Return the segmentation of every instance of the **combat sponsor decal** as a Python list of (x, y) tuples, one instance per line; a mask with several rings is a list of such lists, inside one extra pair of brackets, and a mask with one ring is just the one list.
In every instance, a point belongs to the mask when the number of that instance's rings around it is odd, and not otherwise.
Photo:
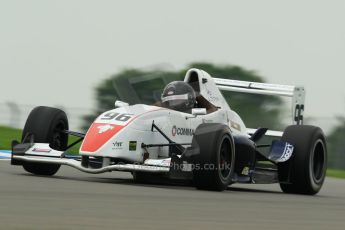
[(181, 136), (179, 135), (189, 136), (193, 136), (194, 134), (194, 129), (187, 128), (177, 127), (175, 124), (172, 128), (172, 136), (177, 136), (175, 135)]

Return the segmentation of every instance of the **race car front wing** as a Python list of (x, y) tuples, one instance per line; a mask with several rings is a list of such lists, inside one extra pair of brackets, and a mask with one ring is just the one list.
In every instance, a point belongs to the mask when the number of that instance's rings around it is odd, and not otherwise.
[(12, 151), (11, 160), (11, 164), (16, 165), (21, 165), (25, 162), (40, 163), (66, 165), (87, 173), (96, 174), (107, 172), (116, 171), (122, 171), (133, 172), (137, 171), (155, 173), (168, 173), (170, 170), (170, 158), (164, 159), (154, 160), (150, 159), (146, 160), (143, 164), (130, 164), (126, 163), (110, 164), (105, 157), (102, 167), (96, 168), (88, 167), (84, 167), (80, 157), (71, 156), (67, 156), (64, 151), (58, 151), (50, 148), (49, 144), (45, 143), (24, 143), (13, 146)]

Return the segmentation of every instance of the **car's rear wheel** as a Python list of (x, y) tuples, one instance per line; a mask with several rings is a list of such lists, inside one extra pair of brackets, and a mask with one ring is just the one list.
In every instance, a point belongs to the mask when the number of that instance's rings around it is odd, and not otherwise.
[(280, 182), (280, 186), (283, 191), (287, 193), (293, 193), (313, 195), (319, 192), (325, 179), (327, 166), (327, 151), (325, 137), (322, 131), (319, 127), (302, 125), (294, 125), (286, 128), (282, 136), (282, 140), (291, 144), (294, 146), (294, 153), (290, 160), (278, 164), (278, 173)]
[(196, 188), (206, 190), (222, 191), (226, 189), (231, 182), (232, 176), (234, 170), (235, 156), (234, 141), (231, 135), (229, 127), (222, 124), (211, 123), (209, 124), (201, 124), (196, 130), (192, 142), (192, 149), (194, 149), (197, 154), (192, 156), (193, 168), (193, 181)]
[[(64, 151), (67, 147), (68, 143), (68, 135), (62, 132), (64, 130), (68, 130), (68, 122), (66, 114), (62, 110), (49, 107), (41, 106), (33, 109), (29, 115), (24, 128), (22, 135), (22, 141), (28, 142), (32, 139), (37, 143), (49, 143), (51, 148), (58, 150)], [(23, 167), (26, 171), (38, 175), (54, 175), (59, 169), (61, 165), (53, 164), (34, 163), (28, 162), (24, 162)]]

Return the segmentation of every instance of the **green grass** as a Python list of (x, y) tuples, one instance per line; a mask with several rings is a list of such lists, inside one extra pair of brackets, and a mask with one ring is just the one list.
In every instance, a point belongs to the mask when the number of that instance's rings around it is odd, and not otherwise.
[(327, 176), (330, 177), (340, 178), (345, 179), (345, 170), (333, 169), (328, 169), (327, 172)]
[[(5, 150), (10, 150), (11, 148), (11, 144), (12, 140), (16, 140), (21, 141), (22, 131), (21, 129), (17, 129), (1, 126), (0, 127), (0, 149)], [(66, 152), (73, 154), (78, 154), (79, 152), (80, 144), (82, 143), (78, 143), (78, 144), (74, 146)], [(77, 140), (78, 138), (73, 136), (69, 136), (69, 143), (71, 143)]]
[(2, 126), (0, 126), (0, 149), (4, 149), (7, 150), (11, 149), (11, 144), (12, 140), (16, 140), (20, 141), (21, 137), (21, 134), (22, 130), (18, 129), (10, 128)]

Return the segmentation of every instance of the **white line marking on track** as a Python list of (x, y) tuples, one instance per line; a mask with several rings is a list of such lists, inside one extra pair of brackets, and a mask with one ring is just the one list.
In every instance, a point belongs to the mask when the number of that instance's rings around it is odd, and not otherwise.
[(0, 160), (9, 160), (11, 156), (11, 152), (7, 150), (0, 150)]

